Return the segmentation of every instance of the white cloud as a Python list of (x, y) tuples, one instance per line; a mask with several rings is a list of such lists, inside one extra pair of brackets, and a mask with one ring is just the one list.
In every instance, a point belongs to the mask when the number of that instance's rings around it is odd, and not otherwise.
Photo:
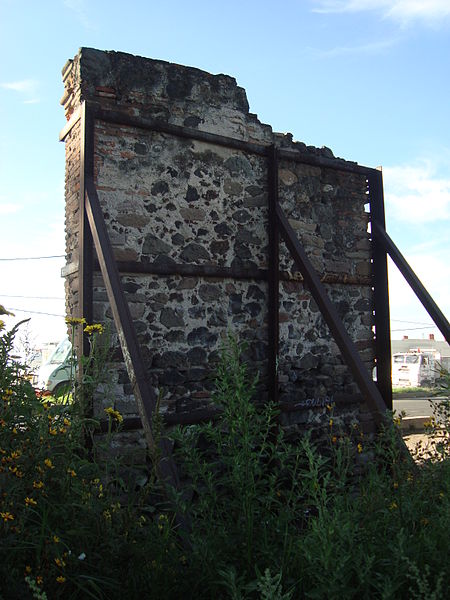
[(413, 21), (421, 21), (429, 23), (438, 24), (444, 19), (450, 17), (450, 4), (449, 0), (313, 0), (313, 3), (318, 6), (312, 10), (315, 12), (324, 13), (351, 13), (367, 11), (379, 11), (385, 18), (389, 18), (404, 24)]
[(441, 178), (436, 176), (435, 170), (430, 161), (421, 161), (417, 166), (399, 166), (383, 168), (383, 176), (387, 209), (393, 218), (406, 222), (418, 224), (422, 223), (441, 222), (450, 218), (450, 178)]
[(33, 104), (39, 102), (37, 95), (38, 90), (39, 86), (39, 81), (32, 79), (26, 79), (22, 80), (1, 83), (0, 86), (4, 89), (13, 91), (27, 97), (22, 103), (29, 104)]
[(354, 54), (359, 55), (363, 54), (370, 55), (378, 54), (398, 43), (399, 39), (389, 39), (375, 42), (369, 42), (364, 44), (352, 46), (338, 46), (328, 50), (322, 50), (314, 48), (310, 48), (311, 52), (318, 58), (332, 58), (342, 56), (346, 56)]
[(6, 202), (7, 203), (2, 203), (0, 199), (0, 215), (8, 215), (13, 214), (21, 210), (23, 208), (20, 205)]
[(95, 29), (92, 22), (89, 18), (89, 12), (88, 7), (85, 0), (64, 0), (64, 5), (69, 9), (73, 11), (83, 26), (87, 29)]

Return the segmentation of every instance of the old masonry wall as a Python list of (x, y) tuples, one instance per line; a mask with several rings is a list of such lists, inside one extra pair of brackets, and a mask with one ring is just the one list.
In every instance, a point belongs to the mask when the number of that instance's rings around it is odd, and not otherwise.
[[(116, 260), (164, 267), (168, 273), (177, 265), (205, 265), (243, 269), (268, 269), (268, 182), (266, 157), (162, 133), (96, 120), (94, 131), (94, 177)], [(193, 68), (125, 54), (84, 48), (63, 67), (64, 93), (62, 102), (68, 122), (64, 135), (66, 150), (66, 313), (79, 316), (79, 270), (80, 188), (83, 135), (79, 115), (82, 102), (93, 102), (102, 108), (265, 145), (275, 144), (301, 156), (320, 155), (344, 164), (326, 148), (319, 149), (292, 141), (292, 136), (275, 133), (250, 113), (245, 92), (229, 75), (213, 75)], [(261, 373), (260, 400), (264, 400), (268, 341), (267, 318), (267, 282), (261, 279), (122, 273), (122, 279), (150, 381), (162, 399), (161, 412), (174, 418), (211, 404), (212, 375), (222, 341), (230, 331), (249, 344), (246, 358), (252, 371)], [(373, 368), (374, 354), (371, 272), (371, 246), (367, 230), (367, 183), (364, 175), (281, 160), (279, 171), (279, 201), (318, 273), (369, 370)], [(336, 402), (335, 413), (345, 422), (358, 419), (370, 430), (371, 419), (357, 394), (357, 388), (312, 297), (298, 275), (283, 242), (280, 246), (280, 341), (278, 370), (284, 423), (287, 428), (307, 427), (319, 420), (331, 398)], [(119, 350), (108, 374), (116, 407), (125, 417), (137, 415), (136, 405)], [(98, 271), (94, 276), (93, 301), (95, 322), (113, 322), (102, 277)], [(100, 393), (94, 411), (99, 416), (110, 399)], [(125, 433), (123, 443), (140, 443), (139, 432)], [(119, 345), (112, 325), (114, 346)]]

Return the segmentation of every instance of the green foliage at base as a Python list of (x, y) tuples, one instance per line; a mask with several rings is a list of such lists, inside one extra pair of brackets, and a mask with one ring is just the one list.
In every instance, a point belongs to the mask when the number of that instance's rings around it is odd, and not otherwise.
[[(175, 444), (175, 455), (184, 483), (182, 494), (161, 489), (149, 465), (145, 486), (138, 466), (126, 466), (110, 452), (115, 442), (114, 424), (120, 424), (121, 416), (112, 406), (105, 411), (111, 423), (107, 435), (90, 437), (96, 421), (85, 417), (84, 410), (101, 371), (96, 361), (95, 374), (73, 390), (73, 402), (67, 405), (41, 401), (20, 374), (21, 368), (9, 357), (15, 330), (0, 335), (0, 599), (48, 598), (251, 599), (269, 600), (378, 598), (383, 599), (443, 599), (450, 572), (447, 554), (450, 525), (450, 463), (448, 457), (448, 421), (448, 412), (442, 411), (437, 432), (439, 440), (415, 468), (401, 456), (395, 424), (383, 431), (373, 443), (335, 430), (331, 407), (324, 412), (328, 442), (320, 447), (307, 436), (292, 444), (277, 423), (277, 409), (272, 404), (258, 405), (257, 387), (240, 358), (242, 351), (234, 339), (224, 349), (217, 376), (214, 402), (224, 410), (218, 422), (180, 428), (170, 434)], [(177, 524), (181, 514), (190, 527), (183, 530)]]

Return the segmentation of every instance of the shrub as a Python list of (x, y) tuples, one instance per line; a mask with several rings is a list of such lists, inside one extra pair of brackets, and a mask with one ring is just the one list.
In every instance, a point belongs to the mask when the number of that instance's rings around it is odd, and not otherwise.
[[(88, 379), (75, 387), (72, 404), (53, 404), (39, 400), (28, 382), (20, 378), (21, 368), (9, 357), (16, 329), (0, 335), (0, 461), (0, 596), (6, 599), (47, 598), (217, 598), (279, 600), (310, 598), (350, 599), (363, 597), (390, 599), (444, 598), (450, 570), (445, 552), (450, 524), (450, 469), (447, 455), (424, 459), (415, 470), (400, 454), (395, 426), (386, 428), (372, 445), (361, 438), (356, 427), (354, 438), (333, 425), (332, 406), (324, 411), (325, 429), (329, 429), (329, 444), (320, 446), (307, 435), (290, 443), (278, 423), (276, 406), (268, 402), (260, 406), (255, 398), (257, 387), (241, 359), (242, 349), (233, 338), (224, 349), (217, 375), (214, 402), (224, 410), (217, 422), (179, 428), (171, 433), (184, 484), (183, 493), (167, 499), (152, 475), (143, 488), (124, 478), (120, 460), (107, 452), (114, 436), (113, 420), (120, 426), (120, 415), (112, 405), (107, 411), (110, 425), (106, 440), (94, 435), (92, 448), (86, 447), (86, 432), (99, 424), (81, 413), (79, 399), (88, 400), (102, 371), (95, 355), (87, 359), (84, 372)], [(353, 469), (361, 452), (370, 458), (364, 471)], [(190, 528), (181, 530), (176, 524), (176, 513), (183, 515)], [(98, 339), (93, 338), (92, 349), (99, 348)], [(96, 376), (88, 369), (95, 363)]]

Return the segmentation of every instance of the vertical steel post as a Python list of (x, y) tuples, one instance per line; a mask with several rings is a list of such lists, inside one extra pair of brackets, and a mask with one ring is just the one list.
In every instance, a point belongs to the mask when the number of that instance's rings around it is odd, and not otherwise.
[[(93, 177), (94, 167), (94, 118), (86, 102), (83, 101), (81, 117), (80, 172), (80, 193), (79, 218), (79, 317), (84, 317), (88, 323), (92, 323), (93, 315), (93, 242), (90, 228), (85, 208), (86, 184), (86, 178)], [(83, 332), (83, 327), (78, 327), (78, 333), (77, 346), (80, 353), (86, 356), (89, 352), (89, 345), (87, 337)]]
[[(387, 260), (387, 254), (384, 246), (374, 233), (374, 225), (371, 232), (372, 240), (372, 257), (373, 261), (372, 272), (374, 295), (374, 311), (376, 364), (378, 388), (385, 402), (387, 409), (392, 410), (391, 352), (389, 302)], [(385, 231), (385, 219), (382, 172), (375, 170), (368, 176), (371, 222)]]
[(268, 255), (268, 373), (268, 383), (269, 399), (277, 404), (278, 401), (278, 360), (279, 338), (279, 231), (276, 210), (278, 203), (278, 151), (274, 144), (268, 149), (268, 238), (269, 242)]

